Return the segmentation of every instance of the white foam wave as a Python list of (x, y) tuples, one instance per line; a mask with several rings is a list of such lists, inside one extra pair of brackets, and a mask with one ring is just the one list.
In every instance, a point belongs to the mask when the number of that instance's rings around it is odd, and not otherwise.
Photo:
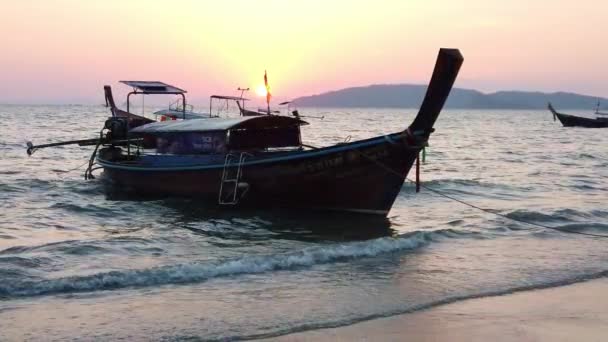
[(119, 288), (202, 282), (212, 278), (242, 274), (251, 274), (282, 270), (289, 270), (321, 264), (365, 257), (371, 257), (387, 253), (420, 248), (443, 234), (439, 232), (418, 232), (396, 238), (385, 237), (367, 241), (353, 242), (323, 246), (310, 247), (296, 252), (270, 255), (244, 257), (216, 263), (191, 263), (159, 267), (139, 270), (115, 271), (85, 276), (77, 276), (33, 282), (21, 282), (9, 284), (0, 284), (0, 297), (15, 297), (119, 289)]

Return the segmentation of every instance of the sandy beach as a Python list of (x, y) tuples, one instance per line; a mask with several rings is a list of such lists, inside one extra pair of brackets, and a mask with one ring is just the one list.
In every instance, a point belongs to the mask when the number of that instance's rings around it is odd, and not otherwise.
[(272, 339), (278, 341), (447, 341), (606, 341), (608, 337), (608, 279), (605, 278), (561, 287), (522, 292), (506, 295), (473, 299), (436, 307), (418, 312), (364, 322), (344, 327), (303, 332), (287, 335)]

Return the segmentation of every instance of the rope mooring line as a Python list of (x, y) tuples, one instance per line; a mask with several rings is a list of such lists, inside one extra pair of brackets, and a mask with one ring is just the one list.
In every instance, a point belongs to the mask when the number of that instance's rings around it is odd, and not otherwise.
[[(573, 234), (577, 234), (586, 236), (604, 238), (608, 238), (608, 235), (589, 233), (569, 230), (557, 227), (553, 227), (517, 218), (509, 217), (508, 215), (496, 212), (491, 209), (486, 209), (451, 196), (447, 195), (442, 192), (437, 190), (421, 184), (420, 186), (425, 189), (438, 195), (478, 210), (504, 218), (513, 221), (526, 224), (535, 226), (547, 229), (554, 230), (564, 233)], [(415, 183), (412, 179), (406, 178), (409, 181)]]
[(82, 164), (74, 168), (73, 168), (66, 170), (52, 170), (52, 172), (59, 173), (66, 173), (71, 172), (77, 170), (81, 168), (89, 163), (89, 159)]
[[(608, 235), (590, 233), (568, 230), (557, 227), (553, 227), (521, 219), (509, 217), (505, 214), (499, 213), (494, 210), (483, 208), (451, 196), (447, 195), (440, 191), (429, 187), (413, 180), (407, 178), (405, 179), (427, 190), (443, 197), (481, 211), (487, 213), (513, 221), (539, 227), (541, 228), (558, 231), (563, 233), (583, 235), (585, 236), (601, 238), (608, 238)], [(373, 162), (386, 171), (398, 177), (403, 177), (403, 175), (390, 167), (379, 161), (366, 155), (365, 153), (354, 150), (367, 159)]]

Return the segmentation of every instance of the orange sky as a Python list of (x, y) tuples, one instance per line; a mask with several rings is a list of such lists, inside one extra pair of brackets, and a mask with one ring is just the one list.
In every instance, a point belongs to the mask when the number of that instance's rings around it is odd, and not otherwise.
[(465, 56), (465, 63), (456, 85), (486, 91), (513, 89), (551, 91), (563, 90), (608, 97), (608, 43), (608, 1), (514, 0), (470, 0), (452, 1), (442, 0), (348, 1), (326, 0), (287, 1), (283, 0), (201, 1), (108, 0), (100, 1), (65, 0), (0, 0), (0, 103), (101, 103), (103, 84), (116, 85), (122, 79), (161, 80), (188, 89), (192, 99), (203, 99), (212, 93), (236, 94), (237, 86), (258, 87), (263, 81), (263, 73), (266, 68), (274, 95), (283, 99), (351, 86), (378, 83), (427, 83), (439, 47), (459, 47)]

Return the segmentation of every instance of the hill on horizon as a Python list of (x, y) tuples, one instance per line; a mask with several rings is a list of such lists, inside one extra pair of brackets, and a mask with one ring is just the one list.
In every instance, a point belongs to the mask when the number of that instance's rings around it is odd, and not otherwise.
[[(476, 90), (459, 88), (453, 88), (446, 104), (446, 108), (461, 109), (546, 109), (548, 102), (561, 109), (585, 109), (594, 110), (599, 100), (604, 106), (608, 105), (608, 99), (566, 92), (559, 92), (549, 93), (525, 91), (500, 91), (487, 94)], [(296, 105), (304, 107), (364, 107), (413, 108), (419, 107), (424, 97), (427, 86), (411, 84), (381, 84), (359, 87), (354, 87), (308, 96), (299, 97), (293, 100)]]

